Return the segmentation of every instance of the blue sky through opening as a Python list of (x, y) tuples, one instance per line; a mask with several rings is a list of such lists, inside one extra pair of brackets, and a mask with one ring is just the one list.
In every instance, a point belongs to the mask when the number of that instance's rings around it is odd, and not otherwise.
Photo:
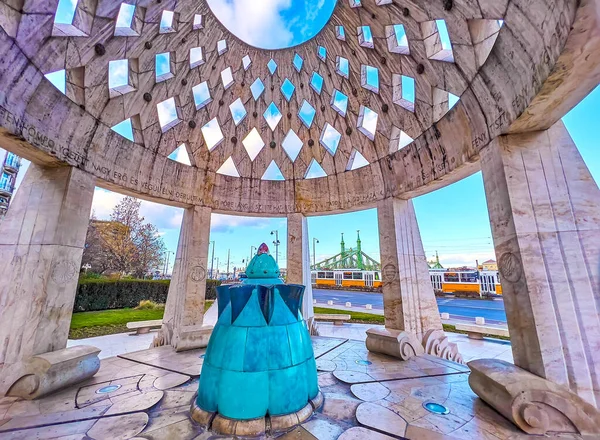
[(234, 35), (253, 46), (268, 49), (278, 49), (298, 45), (312, 38), (321, 30), (331, 17), (335, 4), (335, 0), (208, 0), (211, 9), (217, 17)]

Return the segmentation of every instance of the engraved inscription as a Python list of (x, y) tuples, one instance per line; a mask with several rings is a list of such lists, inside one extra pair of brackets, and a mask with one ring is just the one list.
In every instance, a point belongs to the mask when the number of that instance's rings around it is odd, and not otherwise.
[(518, 282), (521, 278), (522, 272), (521, 262), (518, 256), (510, 252), (502, 254), (499, 260), (499, 266), (500, 272), (503, 278), (508, 281), (514, 283)]
[(75, 278), (78, 272), (77, 266), (74, 262), (67, 260), (63, 260), (56, 263), (53, 268), (51, 275), (52, 279), (55, 283), (60, 285), (65, 284)]
[(394, 264), (390, 263), (386, 265), (385, 265), (382, 270), (382, 274), (384, 282), (393, 282), (397, 279), (398, 275), (398, 270), (397, 268)]
[(206, 276), (206, 270), (203, 266), (199, 265), (195, 266), (193, 266), (190, 270), (190, 279), (195, 282), (199, 282), (205, 280)]

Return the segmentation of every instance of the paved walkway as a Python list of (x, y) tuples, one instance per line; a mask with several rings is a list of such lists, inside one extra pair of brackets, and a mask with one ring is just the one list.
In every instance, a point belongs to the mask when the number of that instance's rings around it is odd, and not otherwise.
[[(125, 333), (68, 341), (68, 346), (89, 345), (102, 349), (99, 357), (103, 359), (149, 348), (156, 332), (153, 331), (147, 334), (135, 336)], [(466, 335), (451, 333), (447, 333), (450, 341), (458, 343), (459, 349), (465, 362), (479, 358), (498, 358), (509, 362), (513, 362), (510, 342), (489, 338), (478, 340), (469, 339)], [(370, 324), (345, 324), (339, 327), (328, 323), (319, 323), (320, 336), (325, 336), (350, 339), (362, 341), (366, 339), (366, 330), (375, 327), (384, 327)]]

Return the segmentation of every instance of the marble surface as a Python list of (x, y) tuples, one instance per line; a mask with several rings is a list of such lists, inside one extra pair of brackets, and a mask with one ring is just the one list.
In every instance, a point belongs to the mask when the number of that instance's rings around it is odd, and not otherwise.
[[(278, 437), (284, 439), (353, 440), (382, 440), (401, 437), (420, 440), (460, 439), (519, 440), (529, 438), (479, 399), (468, 386), (469, 370), (463, 365), (427, 355), (406, 361), (367, 352), (363, 342), (322, 336), (312, 339), (317, 360), (326, 361), (327, 368), (318, 373), (319, 386), (324, 395), (324, 406), (299, 427)], [(25, 401), (13, 398), (0, 399), (0, 439), (18, 439), (121, 439), (133, 438), (155, 440), (219, 438), (190, 421), (189, 408), (198, 385), (197, 376), (202, 366), (202, 350), (177, 353), (170, 347), (159, 347), (117, 357), (103, 359), (98, 373), (93, 378), (60, 392), (36, 401)], [(445, 405), (450, 413), (444, 416), (431, 413), (422, 405), (432, 401)], [(579, 440), (581, 436), (571, 435), (559, 438)], [(189, 373), (196, 368), (195, 377)], [(351, 377), (362, 379), (356, 383)]]

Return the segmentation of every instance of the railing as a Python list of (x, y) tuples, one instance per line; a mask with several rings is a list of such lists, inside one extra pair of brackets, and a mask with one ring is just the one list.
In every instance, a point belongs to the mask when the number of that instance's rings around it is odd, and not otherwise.
[(21, 164), (21, 160), (20, 157), (19, 157), (14, 154), (9, 152), (6, 157), (4, 165), (6, 167), (18, 170)]

